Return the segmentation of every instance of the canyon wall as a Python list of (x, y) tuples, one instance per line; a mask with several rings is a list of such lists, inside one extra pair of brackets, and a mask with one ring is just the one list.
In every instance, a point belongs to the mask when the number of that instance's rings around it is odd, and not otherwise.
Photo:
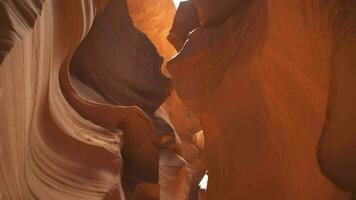
[[(348, 200), (356, 190), (356, 141), (353, 133), (355, 112), (353, 87), (356, 83), (354, 70), (356, 41), (356, 4), (351, 0), (193, 0), (181, 3), (176, 13), (173, 2), (169, 0), (9, 0), (0, 4), (0, 199), (103, 199), (226, 200), (245, 199), (332, 200)], [(207, 191), (199, 190), (199, 182), (207, 170), (209, 178)]]
[[(204, 158), (209, 172), (209, 180), (207, 199), (311, 199), (350, 199), (350, 191), (355, 190), (355, 137), (351, 136), (353, 132), (352, 120), (355, 113), (351, 102), (354, 95), (350, 87), (354, 86), (354, 75), (352, 67), (355, 63), (351, 52), (355, 51), (354, 16), (354, 3), (350, 1), (306, 1), (302, 0), (280, 1), (251, 0), (247, 1), (210, 1), (191, 0), (196, 8), (199, 24), (189, 35), (184, 45), (178, 54), (168, 62), (168, 68), (178, 95), (200, 120), (204, 134), (205, 144)], [(328, 99), (329, 103), (327, 127), (332, 126), (323, 135), (324, 139), (320, 139), (324, 124)], [(191, 26), (189, 22), (171, 30), (183, 30)], [(329, 96), (329, 78), (332, 90)], [(346, 117), (349, 125), (344, 127)], [(176, 23), (186, 20), (181, 17)]]
[[(0, 199), (159, 199), (158, 173), (159, 169), (158, 132), (168, 126), (165, 121), (154, 115), (155, 111), (169, 94), (170, 88), (170, 80), (162, 75), (160, 70), (163, 59), (158, 54), (157, 50), (146, 36), (136, 29), (129, 15), (126, 1), (97, 1), (45, 0), (41, 6), (40, 1), (11, 1), (3, 7), (6, 11), (0, 14), (7, 16), (1, 20), (2, 34), (7, 36), (16, 35), (12, 39), (2, 38), (1, 42), (9, 42), (13, 45), (1, 45), (2, 52), (11, 51), (7, 54), (0, 68), (1, 128), (0, 153), (2, 161), (0, 165)], [(112, 70), (119, 70), (122, 75), (109, 79)], [(135, 75), (141, 74), (141, 78), (129, 78), (130, 74)], [(100, 69), (93, 65), (101, 60)], [(119, 62), (111, 62), (120, 57)]]
[(0, 64), (9, 51), (11, 50), (15, 43), (21, 40), (29, 30), (31, 30), (34, 25), (35, 21), (41, 12), (43, 0), (20, 1), (18, 0), (10, 0), (5, 2), (4, 1), (0, 2), (0, 31), (1, 29), (0, 36)]
[[(94, 1), (54, 1), (48, 0), (43, 3), (42, 12), (31, 30), (24, 35), (22, 40), (17, 41), (5, 58), (0, 68), (1, 106), (1, 131), (0, 149), (1, 159), (0, 193), (3, 199), (112, 199), (109, 194), (115, 192), (116, 199), (124, 198), (120, 176), (122, 163), (120, 154), (122, 143), (122, 131), (118, 129), (114, 130), (107, 130), (88, 120), (76, 112), (63, 96), (59, 82), (59, 72), (61, 68), (66, 66), (71, 55), (89, 29), (101, 5)], [(8, 27), (16, 36), (18, 28), (23, 28), (22, 24), (13, 23)], [(38, 1), (25, 1), (30, 6), (38, 5)], [(14, 13), (8, 17), (20, 16), (22, 13)], [(6, 10), (14, 12), (20, 12), (20, 10)], [(16, 4), (23, 4), (21, 0)], [(29, 28), (32, 21), (28, 21)], [(30, 11), (31, 6), (25, 10)]]

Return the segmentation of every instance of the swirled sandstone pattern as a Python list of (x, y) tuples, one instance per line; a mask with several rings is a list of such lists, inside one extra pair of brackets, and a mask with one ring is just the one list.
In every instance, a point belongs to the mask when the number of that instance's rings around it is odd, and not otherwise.
[(29, 30), (31, 30), (34, 25), (35, 21), (41, 12), (43, 0), (28, 0), (24, 1), (18, 0), (9, 0), (5, 1), (1, 1), (0, 4), (0, 65), (4, 58), (12, 47), (13, 47), (15, 43), (21, 40)]
[[(355, 120), (355, 63), (356, 5), (353, 0), (193, 0), (180, 4), (176, 16), (172, 0), (2, 0), (0, 7), (0, 199), (41, 199), (82, 199), (175, 200), (188, 199), (237, 200), (283, 199), (292, 200), (347, 200), (356, 198)], [(201, 193), (198, 184), (207, 169), (209, 177), (208, 191)]]
[[(181, 51), (168, 62), (167, 68), (171, 75), (178, 95), (200, 120), (204, 132), (205, 144), (204, 156), (209, 173), (209, 181), (207, 199), (258, 199), (319, 200), (350, 199), (350, 194), (341, 190), (349, 191), (354, 189), (355, 164), (354, 159), (354, 138), (346, 136), (354, 133), (353, 129), (348, 127), (349, 132), (342, 131), (343, 116), (353, 119), (353, 115), (345, 111), (351, 107), (351, 99), (338, 92), (345, 91), (344, 95), (353, 94), (349, 88), (342, 85), (352, 83), (344, 79), (340, 73), (332, 73), (340, 69), (335, 65), (342, 64), (347, 70), (354, 63), (350, 52), (354, 51), (354, 20), (353, 3), (349, 1), (263, 0), (233, 1), (235, 0), (211, 1), (192, 0), (197, 9), (199, 20), (201, 27), (194, 30), (189, 36)], [(335, 82), (331, 84), (334, 89), (329, 111), (332, 124), (329, 135), (325, 132), (324, 140), (320, 140), (326, 109), (330, 75), (333, 81), (345, 82), (335, 88)], [(323, 155), (321, 164), (317, 158), (317, 147), (320, 141), (324, 148), (318, 153)], [(344, 109), (338, 110), (337, 107), (342, 105)], [(320, 165), (324, 170), (325, 177), (320, 169)], [(332, 140), (336, 137), (341, 140)], [(335, 187), (334, 183), (341, 188)]]
[[(98, 11), (96, 1), (55, 1), (49, 0), (44, 2), (42, 14), (37, 20), (32, 30), (27, 33), (22, 40), (19, 40), (5, 58), (0, 68), (1, 106), (1, 143), (0, 147), (1, 159), (7, 162), (1, 162), (0, 192), (3, 199), (102, 199), (111, 191), (119, 189), (118, 198), (123, 197), (121, 188), (120, 167), (122, 163), (120, 159), (121, 140), (122, 130), (107, 130), (84, 118), (76, 112), (64, 98), (59, 83), (59, 71), (89, 29), (92, 22)], [(8, 28), (17, 31), (16, 27)], [(32, 1), (27, 1), (31, 5)]]
[[(158, 150), (154, 145), (157, 136), (153, 122), (148, 115), (159, 107), (169, 93), (169, 80), (160, 74), (161, 60), (149, 40), (135, 29), (128, 14), (125, 1), (96, 1), (46, 0), (43, 5), (42, 13), (31, 30), (26, 33), (18, 32), (18, 28), (30, 27), (34, 20), (29, 18), (26, 26), (14, 23), (4, 23), (13, 35), (24, 35), (22, 40), (18, 39), (13, 48), (5, 58), (0, 69), (0, 110), (2, 114), (0, 122), (1, 143), (0, 150), (1, 159), (7, 161), (0, 164), (0, 194), (3, 199), (134, 199), (159, 198), (157, 187), (158, 177)], [(106, 18), (108, 23), (116, 23), (119, 32), (132, 40), (136, 45), (125, 45), (125, 51), (118, 51), (118, 54), (136, 52), (121, 62), (122, 70), (129, 74), (128, 67), (146, 74), (146, 82), (141, 82), (136, 79), (119, 79), (120, 83), (131, 84), (128, 88), (133, 90), (111, 90), (105, 82), (111, 79), (104, 80), (99, 84), (93, 85), (72, 73), (70, 68), (79, 62), (75, 58), (71, 65), (73, 54), (82, 41), (90, 40), (90, 35), (105, 25), (101, 21)], [(90, 58), (93, 62), (100, 59), (99, 51), (101, 47), (93, 46), (94, 55)], [(14, 9), (14, 15), (10, 14), (5, 15), (12, 20), (23, 14), (21, 9)], [(128, 40), (119, 40), (110, 45), (118, 48)], [(110, 62), (105, 62), (101, 70), (110, 70)], [(166, 89), (160, 89), (158, 80), (163, 80), (162, 84), (167, 85)], [(107, 52), (106, 56), (117, 56), (114, 50)], [(159, 94), (147, 103), (146, 98), (150, 98), (152, 94)], [(30, 6), (35, 6), (38, 2), (26, 1)], [(134, 85), (149, 87), (144, 91)], [(84, 66), (86, 70), (94, 68), (89, 66)], [(105, 71), (97, 71), (100, 79), (100, 72), (105, 73)], [(136, 50), (143, 50), (139, 54)]]

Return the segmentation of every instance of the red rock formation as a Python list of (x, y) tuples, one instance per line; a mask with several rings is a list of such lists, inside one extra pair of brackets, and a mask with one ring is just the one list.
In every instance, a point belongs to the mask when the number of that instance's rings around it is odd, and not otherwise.
[(0, 2), (0, 31), (1, 29), (0, 36), (0, 64), (9, 51), (14, 45), (17, 42), (21, 40), (24, 36), (34, 25), (34, 23), (39, 14), (41, 13), (43, 0), (29, 0), (25, 1), (17, 0), (9, 0), (5, 2)]
[[(324, 118), (328, 89), (330, 58), (333, 52), (332, 43), (332, 34), (328, 27), (335, 14), (334, 0), (329, 2), (293, 0), (287, 2), (278, 0), (270, 1), (259, 0), (255, 1), (193, 1), (197, 7), (198, 13), (202, 27), (191, 33), (186, 44), (176, 57), (169, 61), (168, 69), (172, 76), (177, 93), (200, 120), (205, 135), (205, 150), (204, 154), (209, 172), (207, 199), (339, 199), (348, 199), (349, 195), (336, 188), (320, 171), (317, 159), (317, 148)], [(350, 175), (352, 166), (351, 163), (346, 166)], [(350, 40), (354, 34), (348, 32)], [(337, 153), (336, 158), (343, 155)], [(337, 163), (336, 159), (332, 162)]]
[[(96, 2), (92, 1), (66, 1), (46, 0), (43, 5), (42, 14), (32, 29), (20, 40), (16, 44), (5, 58), (0, 68), (1, 111), (0, 130), (1, 135), (0, 156), (2, 161), (0, 165), (0, 192), (3, 199), (103, 199), (110, 191), (121, 188), (121, 163), (120, 155), (122, 130), (107, 130), (85, 119), (74, 110), (67, 102), (63, 96), (59, 83), (59, 72), (88, 30), (98, 10)], [(120, 189), (116, 199), (124, 196)], [(8, 15), (11, 18), (20, 14)], [(14, 31), (21, 27), (14, 27)], [(15, 22), (14, 26), (19, 26)]]
[(236, 12), (237, 7), (240, 7), (244, 5), (242, 4), (248, 4), (252, 1), (246, 0), (222, 0), (218, 2), (213, 0), (192, 0), (192, 1), (195, 5), (197, 9), (198, 14), (200, 23), (203, 27), (208, 27), (214, 25), (220, 24), (221, 23)]
[(355, 76), (356, 72), (354, 68), (356, 63), (356, 59), (353, 52), (356, 50), (356, 4), (352, 1), (335, 2), (334, 7), (338, 8), (335, 12), (331, 27), (333, 36), (332, 45), (333, 50), (331, 55), (330, 64), (331, 68), (330, 73), (330, 89), (328, 101), (327, 117), (324, 126), (323, 134), (321, 138), (318, 154), (321, 168), (325, 175), (333, 181), (340, 188), (350, 191), (354, 191), (354, 195), (356, 195), (356, 140), (354, 130), (356, 129), (354, 120), (356, 116), (356, 109), (355, 105), (356, 95), (352, 89), (356, 84)]
[(182, 48), (184, 44), (188, 37), (188, 34), (200, 25), (199, 24), (196, 8), (195, 6), (194, 6), (192, 1), (185, 1), (180, 3), (177, 10), (172, 28), (169, 35), (168, 34), (167, 38), (175, 47), (178, 51)]
[(134, 23), (137, 28), (148, 36), (157, 49), (160, 55), (164, 58), (164, 62), (162, 66), (162, 70), (165, 75), (169, 76), (165, 68), (165, 64), (168, 59), (175, 55), (176, 52), (173, 46), (167, 41), (167, 36), (172, 25), (175, 12), (175, 7), (172, 0), (144, 0), (146, 1), (138, 0), (127, 0), (130, 15)]
[[(121, 199), (158, 198), (158, 185), (140, 182), (144, 181), (158, 182), (158, 152), (152, 141), (157, 137), (154, 131), (153, 123), (141, 109), (145, 110), (148, 114), (158, 108), (169, 92), (169, 81), (160, 74), (161, 59), (147, 38), (133, 27), (124, 1), (112, 1), (100, 16), (96, 16), (106, 7), (106, 2), (101, 0), (99, 5), (94, 1), (65, 1), (47, 0), (44, 5), (43, 12), (33, 29), (14, 48), (6, 58), (1, 67), (1, 111), (3, 115), (1, 122), (1, 158), (9, 162), (1, 163), (0, 190), (1, 197), (8, 199)], [(75, 55), (72, 65), (81, 64), (84, 68), (78, 76), (69, 74), (69, 65), (72, 55), (84, 36), (86, 38), (78, 51)], [(88, 51), (81, 50), (86, 44), (97, 39), (93, 34), (102, 35), (100, 43), (88, 47), (91, 57), (86, 55)], [(118, 47), (131, 39), (138, 44), (129, 43), (123, 51), (115, 51)], [(116, 23), (113, 31), (106, 31), (106, 23)], [(100, 61), (102, 55), (108, 59), (101, 59), (101, 68), (95, 68), (94, 61)], [(115, 81), (130, 85), (116, 87)], [(109, 38), (115, 33), (121, 34), (122, 37)], [(115, 74), (114, 79), (100, 78)], [(122, 66), (118, 73), (113, 73), (117, 66)], [(131, 77), (132, 73), (142, 77), (137, 79)], [(126, 192), (122, 189), (123, 174)], [(116, 49), (105, 53), (111, 46)], [(121, 56), (121, 63), (114, 60)], [(111, 70), (111, 74), (106, 74), (105, 70)], [(93, 70), (96, 76), (89, 76)], [(166, 85), (160, 88), (160, 84)]]
[[(185, 106), (181, 102), (174, 90), (171, 95), (166, 101), (157, 114), (162, 115), (168, 115), (174, 127), (175, 133), (175, 140), (179, 147), (178, 153), (175, 146), (175, 151), (169, 150), (162, 150), (160, 154), (160, 177), (161, 199), (186, 199), (190, 192), (196, 188), (200, 179), (205, 170), (199, 158), (200, 150), (194, 144), (192, 139), (196, 132), (201, 130), (199, 122)], [(172, 25), (172, 20), (175, 12), (173, 2), (169, 0), (151, 1), (141, 1), (129, 0), (128, 3), (130, 14), (136, 26), (148, 36), (155, 45), (161, 55), (167, 60), (174, 55), (175, 51), (169, 43), (167, 37), (169, 31)], [(188, 17), (183, 14), (178, 15), (175, 18)], [(182, 38), (182, 42), (186, 39), (188, 31)], [(165, 66), (163, 63), (162, 70), (165, 73)], [(198, 25), (197, 19), (195, 25)], [(164, 12), (161, 11), (164, 7)], [(178, 12), (181, 12), (179, 7)], [(168, 76), (170, 74), (164, 73)], [(186, 25), (182, 23), (180, 25)]]
[[(162, 58), (158, 56), (156, 50), (145, 35), (135, 29), (129, 16), (125, 1), (111, 1), (101, 15), (96, 18), (90, 31), (73, 56), (71, 63), (74, 75), (85, 84), (93, 88), (112, 104), (124, 106), (137, 106), (145, 112), (147, 116), (140, 110), (133, 108), (124, 108), (118, 109), (113, 114), (117, 116), (122, 115), (110, 126), (104, 123), (98, 123), (109, 128), (118, 127), (124, 131), (124, 137), (125, 141), (123, 150), (124, 180), (125, 193), (128, 198), (132, 200), (131, 194), (135, 189), (137, 184), (143, 182), (158, 183), (158, 150), (153, 146), (153, 142), (157, 136), (154, 131), (162, 135), (174, 133), (172, 129), (162, 121), (154, 116), (153, 113), (163, 102), (170, 92), (170, 83), (169, 79), (162, 76), (160, 68), (162, 62)], [(97, 112), (87, 115), (88, 119), (95, 120)], [(79, 113), (86, 113), (89, 108), (82, 108)], [(151, 122), (149, 115), (155, 123)], [(113, 121), (113, 116), (109, 118)]]
[[(166, 200), (229, 199), (347, 200), (356, 189), (354, 122), (355, 115), (353, 87), (355, 83), (354, 66), (356, 4), (351, 0), (245, 0), (193, 0), (181, 4), (176, 15), (172, 0), (44, 0), (9, 0), (0, 3), (0, 160), (0, 199), (162, 199)], [(209, 176), (208, 192), (199, 192), (198, 185), (207, 168)], [(169, 74), (165, 70), (165, 62), (174, 55), (168, 64)], [(176, 90), (171, 90), (170, 74)], [(176, 49), (167, 41), (167, 36)]]

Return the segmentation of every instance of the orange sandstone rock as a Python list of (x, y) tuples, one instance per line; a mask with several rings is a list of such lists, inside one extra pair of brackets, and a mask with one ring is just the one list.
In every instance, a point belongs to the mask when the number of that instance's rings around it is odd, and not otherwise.
[[(187, 42), (178, 55), (168, 62), (168, 69), (172, 77), (178, 95), (200, 120), (204, 132), (205, 146), (204, 155), (209, 174), (209, 181), (207, 199), (286, 199), (290, 200), (339, 199), (350, 199), (349, 194), (335, 187), (320, 171), (317, 156), (317, 148), (321, 134), (327, 100), (331, 56), (334, 50), (329, 24), (334, 16), (333, 1), (326, 2), (293, 0), (288, 2), (277, 0), (270, 1), (259, 0), (255, 1), (244, 1), (237, 5), (224, 9), (219, 7), (230, 4), (226, 2), (200, 5), (196, 4), (200, 18), (203, 22), (203, 27), (197, 29), (189, 35)], [(213, 16), (204, 17), (204, 14)]]

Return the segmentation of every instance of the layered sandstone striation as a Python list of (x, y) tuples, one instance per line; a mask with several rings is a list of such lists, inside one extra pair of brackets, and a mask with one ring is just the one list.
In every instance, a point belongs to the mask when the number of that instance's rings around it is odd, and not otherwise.
[[(352, 68), (354, 64), (352, 54), (354, 47), (354, 3), (350, 1), (312, 1), (292, 0), (287, 2), (278, 0), (268, 1), (263, 0), (249, 1), (208, 1), (192, 0), (196, 7), (201, 27), (190, 33), (186, 42), (178, 54), (168, 62), (168, 70), (172, 77), (178, 95), (200, 120), (204, 132), (205, 144), (204, 156), (209, 174), (209, 181), (207, 199), (340, 199), (350, 199), (350, 194), (341, 190), (349, 191), (354, 189), (355, 174), (354, 145), (352, 121), (354, 112), (351, 103), (353, 94), (349, 88), (354, 86)], [(329, 119), (326, 123), (330, 131), (325, 133), (325, 138), (320, 140), (327, 106), (330, 77), (331, 90), (328, 113)], [(317, 153), (318, 142), (323, 143), (321, 150)], [(322, 155), (320, 160), (316, 159), (318, 154)], [(343, 126), (349, 120), (349, 126)]]
[[(1, 152), (1, 159), (7, 161), (1, 163), (0, 194), (3, 199), (153, 199), (159, 198), (158, 173), (158, 132), (169, 125), (153, 113), (170, 93), (170, 80), (161, 74), (160, 68), (163, 61), (148, 38), (133, 26), (125, 1), (66, 1), (46, 0), (43, 5), (42, 13), (33, 26), (34, 19), (28, 17), (21, 24), (11, 23), (1, 23), (14, 35), (18, 35), (25, 38), (14, 38), (18, 41), (6, 57), (0, 69), (1, 79)], [(20, 16), (25, 15), (20, 8), (15, 9), (5, 4), (7, 18), (14, 20)], [(28, 0), (27, 3), (15, 2), (22, 6), (39, 4)], [(35, 16), (39, 11), (31, 11), (30, 7), (25, 9)], [(29, 29), (27, 33), (19, 31), (21, 27)]]
[[(197, 132), (201, 131), (199, 121), (192, 113), (181, 101), (174, 90), (161, 107), (155, 114), (160, 116), (170, 122), (172, 128), (174, 126), (174, 138), (168, 140), (167, 144), (171, 144), (175, 148), (164, 149), (160, 150), (159, 173), (160, 195), (161, 199), (171, 200), (185, 199), (189, 198), (193, 199), (196, 195), (199, 182), (205, 171), (205, 166), (200, 159), (200, 155), (202, 150), (198, 148), (194, 139)], [(166, 76), (170, 76), (165, 69), (165, 61), (171, 58), (179, 48), (174, 48), (167, 39), (167, 36), (172, 33), (171, 29), (175, 12), (173, 2), (168, 0), (152, 1), (143, 1), (128, 0), (129, 13), (136, 27), (147, 35), (156, 47), (159, 53), (164, 59), (162, 70)], [(175, 15), (175, 18), (185, 17), (185, 22), (189, 22), (189, 16), (181, 15)], [(188, 33), (187, 31), (181, 41), (184, 42)], [(177, 12), (182, 13), (180, 6)], [(161, 11), (164, 7), (164, 12)]]
[[(354, 126), (356, 97), (352, 89), (356, 83), (354, 66), (356, 61), (353, 53), (356, 47), (356, 4), (351, 0), (218, 0), (193, 0), (181, 3), (176, 11), (172, 0), (7, 0), (0, 3), (0, 199), (73, 199), (184, 200), (218, 199), (227, 200), (283, 199), (294, 200), (347, 200), (356, 196), (356, 171)], [(207, 170), (209, 177), (207, 192), (199, 190), (199, 183)]]
[(129, 15), (127, 6), (125, 1), (110, 1), (101, 15), (96, 18), (89, 32), (75, 52), (71, 60), (71, 73), (73, 78), (92, 88), (106, 100), (106, 104), (111, 104), (111, 117), (106, 111), (99, 120), (97, 118), (100, 107), (96, 106), (97, 109), (93, 110), (86, 106), (75, 105), (79, 112), (85, 114), (88, 119), (95, 121), (108, 129), (119, 128), (124, 131), (123, 162), (123, 185), (127, 199), (134, 199), (134, 193), (142, 193), (143, 187), (141, 183), (157, 184), (159, 171), (159, 151), (153, 144), (162, 135), (173, 134), (173, 129), (162, 118), (155, 115), (154, 113), (169, 95), (171, 88), (171, 81), (161, 74), (161, 65), (164, 59), (159, 56), (156, 49), (147, 37), (141, 32), (136, 29)]
[(28, 31), (32, 29), (37, 18), (41, 13), (43, 0), (30, 0), (26, 1), (16, 0), (10, 0), (6, 1), (1, 1), (0, 4), (0, 65), (4, 58), (14, 45), (14, 44), (22, 39)]
[[(62, 1), (48, 0), (43, 3), (41, 16), (37, 20), (32, 29), (25, 34), (22, 40), (18, 40), (6, 57), (0, 67), (1, 110), (0, 131), (1, 136), (0, 155), (2, 161), (0, 165), (0, 192), (2, 199), (105, 199), (109, 193), (116, 191), (115, 199), (124, 197), (121, 187), (121, 162), (122, 131), (118, 129), (114, 130), (108, 130), (85, 118), (77, 112), (66, 100), (60, 87), (59, 74), (61, 68), (66, 66), (71, 55), (89, 29), (95, 17), (99, 13), (97, 1)], [(12, 23), (8, 29), (16, 32), (21, 25)], [(15, 16), (21, 16), (21, 12), (9, 16), (13, 21)], [(30, 5), (37, 5), (37, 2), (25, 1)], [(16, 13), (21, 10), (11, 10)]]

